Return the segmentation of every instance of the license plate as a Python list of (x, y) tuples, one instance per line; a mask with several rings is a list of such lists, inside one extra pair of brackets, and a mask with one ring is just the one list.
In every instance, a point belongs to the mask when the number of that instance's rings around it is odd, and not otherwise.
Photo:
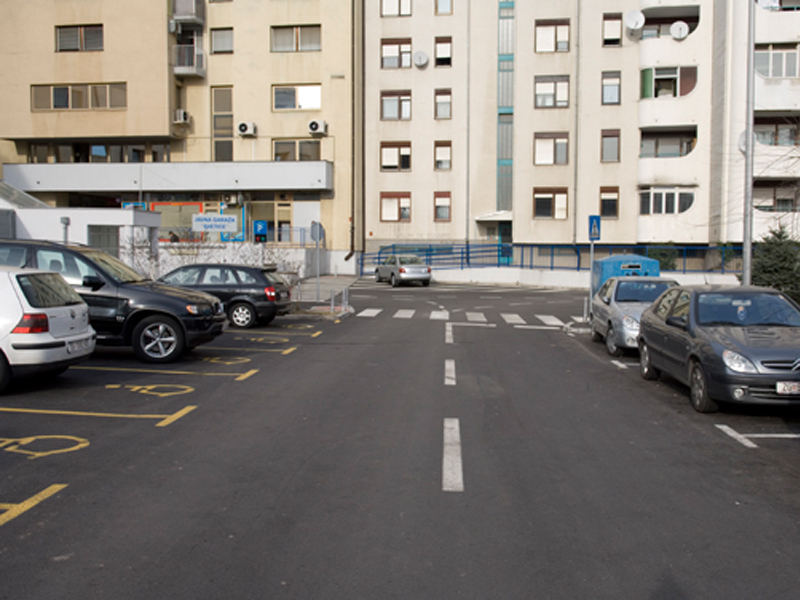
[(777, 382), (776, 386), (776, 390), (778, 394), (783, 395), (795, 395), (800, 394), (800, 382)]
[(70, 342), (68, 342), (67, 347), (67, 352), (71, 354), (78, 352), (83, 352), (89, 348), (89, 339), (87, 339)]

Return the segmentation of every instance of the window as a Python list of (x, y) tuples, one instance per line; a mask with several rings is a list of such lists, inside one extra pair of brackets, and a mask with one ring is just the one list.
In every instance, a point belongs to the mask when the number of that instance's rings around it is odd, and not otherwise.
[(800, 145), (800, 121), (795, 117), (787, 117), (776, 119), (757, 119), (754, 128), (756, 140), (761, 144), (777, 146), (793, 146)]
[(31, 110), (75, 110), (98, 109), (112, 109), (127, 108), (127, 87), (125, 83), (112, 83), (110, 84), (83, 84), (61, 85), (37, 85), (31, 86)]
[(569, 19), (563, 20), (537, 20), (535, 24), (535, 52), (540, 53), (565, 52), (569, 52)]
[(694, 191), (690, 188), (673, 188), (653, 187), (653, 188), (640, 188), (640, 215), (647, 215), (684, 213), (690, 209), (694, 201)]
[(381, 93), (381, 120), (409, 120), (411, 117), (411, 91), (385, 91)]
[(550, 189), (540, 188), (534, 190), (534, 218), (539, 219), (567, 219), (567, 189)]
[[(641, 31), (641, 39), (652, 39), (664, 37), (668, 38), (672, 38), (671, 26), (675, 23), (676, 17), (668, 18), (661, 18), (648, 16), (647, 20)], [(689, 33), (694, 32), (699, 23), (699, 17), (695, 15), (684, 14), (679, 18), (689, 26)]]
[(619, 187), (605, 187), (600, 189), (600, 214), (601, 218), (614, 219), (618, 217), (619, 213)]
[(654, 132), (642, 131), (641, 137), (640, 158), (659, 158), (680, 157), (688, 155), (694, 147), (696, 142), (696, 131), (684, 131), (664, 132), (658, 131)]
[(602, 130), (601, 162), (620, 162), (620, 130)]
[(755, 182), (753, 192), (755, 208), (760, 211), (765, 212), (788, 212), (800, 209), (800, 197), (796, 202), (796, 180), (789, 180), (778, 182), (766, 180)]
[(381, 16), (384, 17), (411, 16), (411, 0), (381, 0)]
[(292, 86), (273, 86), (273, 106), (274, 110), (317, 110), (321, 108), (321, 85), (296, 85)]
[(451, 119), (451, 89), (439, 89), (435, 91), (435, 119)]
[(66, 26), (56, 27), (56, 52), (85, 51), (102, 51), (104, 46), (103, 41), (103, 25), (83, 25), (81, 26)]
[(437, 37), (435, 40), (435, 66), (440, 67), (450, 67), (452, 63), (452, 37)]
[(685, 96), (694, 90), (697, 80), (697, 67), (679, 67), (643, 69), (640, 74), (641, 88), (641, 98), (660, 98)]
[(411, 39), (386, 39), (381, 41), (381, 68), (386, 69), (411, 68)]
[(228, 53), (233, 53), (233, 28), (226, 28), (224, 29), (211, 29), (211, 51), (213, 54)]
[(219, 162), (233, 161), (233, 145), (234, 127), (233, 116), (232, 87), (217, 87), (212, 89), (212, 120), (213, 126), (212, 130), (214, 161)]
[(535, 133), (534, 140), (534, 165), (564, 165), (568, 164), (568, 132), (555, 132), (553, 133)]
[(452, 146), (450, 141), (436, 141), (434, 145), (434, 169), (438, 171), (447, 171), (451, 170), (451, 160)]
[(798, 44), (762, 44), (755, 46), (755, 69), (757, 73), (767, 78), (798, 77)]
[(272, 52), (294, 52), (317, 51), (321, 51), (321, 28), (318, 24), (308, 26), (284, 26), (271, 28), (271, 48)]
[(620, 104), (620, 71), (612, 71), (610, 72), (603, 72), (602, 77), (602, 105), (615, 105)]
[(381, 171), (411, 171), (411, 142), (385, 142), (381, 144)]
[(452, 0), (435, 0), (435, 14), (440, 15), (447, 15), (452, 14)]
[(622, 45), (622, 15), (619, 13), (607, 13), (603, 15), (603, 46), (608, 47), (617, 47)]
[(320, 144), (319, 140), (275, 140), (273, 146), (273, 161), (320, 161)]
[(434, 221), (451, 221), (451, 192), (434, 192)]
[(569, 103), (569, 76), (537, 76), (535, 79), (535, 108), (557, 108), (568, 107)]
[(411, 197), (409, 192), (381, 192), (381, 221), (393, 222), (407, 222), (411, 220)]

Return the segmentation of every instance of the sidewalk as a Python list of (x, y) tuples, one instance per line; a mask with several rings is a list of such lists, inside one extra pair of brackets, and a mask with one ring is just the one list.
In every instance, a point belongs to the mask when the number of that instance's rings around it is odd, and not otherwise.
[[(346, 290), (360, 278), (353, 275), (323, 275), (318, 278), (313, 277), (302, 280), (292, 288), (292, 299), (296, 306), (294, 314), (316, 314), (331, 318), (339, 318), (351, 314), (353, 310), (349, 303), (345, 303)], [(333, 303), (331, 299), (333, 295)]]

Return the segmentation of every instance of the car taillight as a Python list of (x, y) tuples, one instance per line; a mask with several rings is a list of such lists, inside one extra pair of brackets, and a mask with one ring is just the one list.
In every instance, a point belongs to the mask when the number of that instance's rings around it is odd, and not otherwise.
[(24, 314), (22, 318), (12, 332), (13, 333), (25, 334), (34, 333), (43, 333), (49, 331), (49, 322), (46, 314)]
[(400, 273), (406, 273), (406, 269), (404, 267), (400, 267), (399, 270)]
[(270, 286), (265, 288), (265, 293), (268, 300), (272, 301), (276, 300), (276, 293), (274, 287)]

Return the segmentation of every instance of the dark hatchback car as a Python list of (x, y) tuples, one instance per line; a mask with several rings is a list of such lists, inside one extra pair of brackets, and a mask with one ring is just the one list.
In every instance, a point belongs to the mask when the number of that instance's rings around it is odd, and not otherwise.
[(60, 273), (73, 287), (88, 305), (91, 325), (97, 331), (97, 344), (131, 346), (138, 357), (145, 362), (164, 363), (177, 360), (183, 351), (212, 340), (222, 333), (227, 319), (219, 299), (207, 294), (184, 289), (149, 280), (116, 258), (98, 249), (76, 245), (64, 245), (46, 241), (26, 240), (0, 240), (0, 264), (41, 269)]
[(249, 328), (257, 323), (264, 324), (270, 323), (276, 316), (288, 313), (291, 307), (291, 292), (287, 283), (269, 267), (258, 267), (236, 264), (215, 264), (199, 264), (180, 267), (163, 276), (158, 280), (169, 284), (210, 293), (222, 300), (232, 326), (242, 328)]
[(640, 372), (645, 379), (656, 379), (662, 371), (690, 387), (690, 403), (699, 412), (712, 412), (718, 409), (718, 402), (786, 405), (800, 403), (800, 306), (775, 289), (758, 287), (680, 286), (666, 291), (642, 315), (639, 334)]

